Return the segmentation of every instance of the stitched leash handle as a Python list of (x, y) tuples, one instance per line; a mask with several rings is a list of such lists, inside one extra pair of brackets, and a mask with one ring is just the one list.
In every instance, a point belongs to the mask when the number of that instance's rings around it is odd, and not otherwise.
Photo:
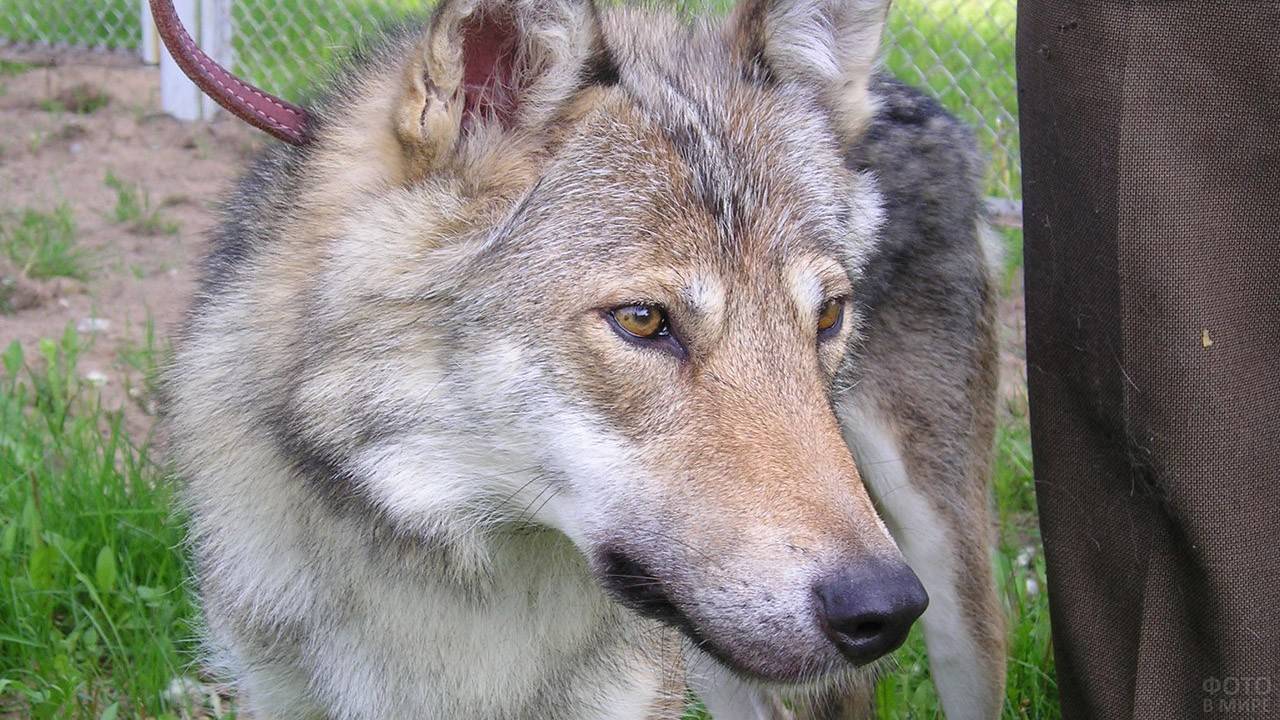
[(302, 146), (310, 140), (308, 114), (304, 109), (280, 99), (239, 79), (212, 59), (197, 46), (182, 24), (172, 0), (150, 0), (153, 17), (162, 40), (179, 67), (201, 90), (221, 106), (246, 122), (287, 143)]

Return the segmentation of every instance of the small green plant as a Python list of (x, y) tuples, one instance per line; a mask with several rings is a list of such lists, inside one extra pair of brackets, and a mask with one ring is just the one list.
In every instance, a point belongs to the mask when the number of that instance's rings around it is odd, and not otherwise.
[(1022, 270), (1024, 262), (1023, 249), (1023, 228), (1017, 228), (1003, 228), (998, 231), (1004, 243), (1003, 290), (1006, 294), (1015, 290), (1014, 285), (1018, 275)]
[(43, 111), (57, 113), (67, 112), (83, 115), (91, 114), (110, 104), (110, 96), (96, 86), (86, 83), (79, 83), (60, 92), (53, 97), (40, 101), (39, 106)]
[(116, 202), (113, 212), (113, 220), (118, 223), (132, 223), (141, 219), (143, 212), (143, 200), (137, 188), (118, 178), (113, 172), (108, 171), (104, 181), (105, 185), (116, 192)]
[[(5, 78), (20, 75), (38, 67), (37, 64), (8, 59), (0, 58), (0, 78)], [(0, 82), (0, 98), (7, 94), (8, 88), (6, 84)]]
[(6, 77), (19, 75), (35, 68), (35, 64), (0, 58), (0, 77)]
[(0, 315), (8, 315), (14, 312), (13, 298), (16, 288), (16, 279), (7, 275), (0, 274)]
[(85, 253), (77, 246), (75, 221), (69, 207), (64, 204), (47, 213), (31, 209), (23, 210), (14, 217), (8, 217), (0, 227), (0, 249), (24, 276), (36, 279), (63, 277), (85, 280), (89, 276), (85, 266)]
[(140, 187), (125, 181), (108, 171), (104, 183), (116, 193), (116, 202), (111, 215), (114, 222), (128, 226), (131, 231), (143, 235), (152, 236), (165, 234), (174, 235), (181, 229), (179, 223), (163, 215), (160, 208), (153, 207), (148, 193)]
[[(125, 374), (125, 387), (127, 393), (146, 414), (154, 414), (156, 397), (158, 396), (161, 369), (168, 360), (172, 352), (171, 346), (157, 337), (154, 319), (148, 316), (144, 327), (141, 341), (127, 340), (118, 352), (119, 363), (132, 372)], [(134, 376), (140, 377), (140, 381), (135, 383)]]
[(32, 154), (38, 154), (44, 146), (48, 136), (46, 132), (38, 130), (34, 130), (28, 135), (27, 144), (28, 151)]

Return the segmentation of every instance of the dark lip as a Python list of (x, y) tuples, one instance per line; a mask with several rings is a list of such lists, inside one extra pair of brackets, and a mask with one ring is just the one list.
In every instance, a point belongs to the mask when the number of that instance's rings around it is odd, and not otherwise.
[(647, 565), (615, 547), (607, 546), (597, 552), (595, 560), (596, 573), (605, 589), (616, 601), (642, 616), (659, 621), (688, 632), (697, 632), (691, 621), (672, 601), (663, 581), (654, 574)]
[(703, 634), (692, 620), (672, 600), (662, 580), (650, 571), (648, 566), (614, 547), (608, 546), (596, 553), (594, 565), (596, 574), (605, 590), (615, 601), (639, 615), (660, 622), (681, 632), (695, 647), (743, 679), (769, 685), (794, 684), (802, 679), (799, 675), (792, 677), (764, 674), (743, 665)]
[[(734, 672), (750, 678), (766, 679), (743, 667), (703, 634), (688, 616), (672, 602), (668, 593), (659, 580), (646, 580), (634, 583), (627, 579), (619, 578), (616, 573), (601, 576), (601, 581), (609, 595), (622, 605), (640, 616), (657, 621), (682, 633), (694, 646)], [(637, 596), (635, 585), (645, 583), (642, 596)]]

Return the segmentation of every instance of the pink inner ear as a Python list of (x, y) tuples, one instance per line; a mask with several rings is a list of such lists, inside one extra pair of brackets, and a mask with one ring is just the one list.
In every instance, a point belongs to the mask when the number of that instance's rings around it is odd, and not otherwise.
[(506, 127), (510, 127), (514, 120), (519, 100), (516, 73), (519, 38), (519, 31), (511, 15), (499, 8), (485, 8), (471, 15), (462, 25), (465, 99), (465, 107), (462, 121), (464, 132), (478, 118), (494, 116)]

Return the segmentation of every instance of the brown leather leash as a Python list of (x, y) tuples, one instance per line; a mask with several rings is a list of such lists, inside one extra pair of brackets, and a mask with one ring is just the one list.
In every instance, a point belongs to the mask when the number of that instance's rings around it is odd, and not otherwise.
[(182, 24), (172, 0), (150, 0), (152, 12), (159, 34), (174, 60), (187, 76), (206, 94), (221, 106), (246, 122), (287, 143), (299, 146), (307, 144), (310, 138), (310, 121), (307, 111), (260, 89), (238, 78), (211, 58), (199, 48)]

